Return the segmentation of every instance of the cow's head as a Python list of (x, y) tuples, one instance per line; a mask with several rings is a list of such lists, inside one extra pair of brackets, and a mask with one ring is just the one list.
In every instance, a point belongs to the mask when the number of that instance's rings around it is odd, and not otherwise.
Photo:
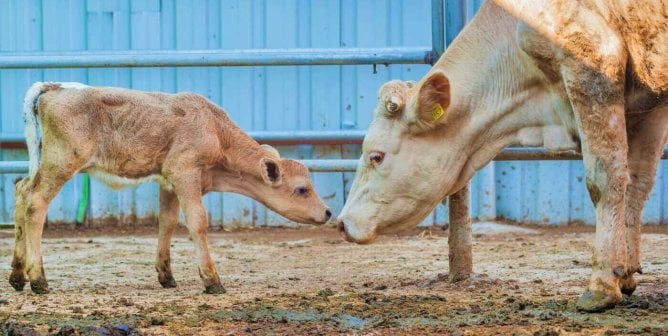
[(435, 70), (419, 83), (392, 81), (383, 85), (380, 91), (374, 119), (367, 132), (363, 145), (363, 152), (350, 193), (338, 220), (339, 229), (345, 234), (347, 240), (362, 243), (372, 242), (378, 234), (415, 226), (448, 194), (463, 186), (459, 176), (466, 160), (460, 153), (461, 144), (452, 136), (465, 122), (466, 116), (452, 115), (449, 80), (442, 71)]

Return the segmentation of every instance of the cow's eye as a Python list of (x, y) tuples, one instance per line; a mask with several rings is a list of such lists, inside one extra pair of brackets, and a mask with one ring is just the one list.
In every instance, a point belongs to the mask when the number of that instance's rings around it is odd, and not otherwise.
[(296, 188), (295, 189), (294, 193), (300, 196), (304, 196), (305, 197), (309, 195), (309, 188), (304, 186), (300, 186)]
[(385, 155), (385, 153), (380, 151), (371, 151), (369, 154), (369, 161), (375, 166), (379, 165), (383, 162)]

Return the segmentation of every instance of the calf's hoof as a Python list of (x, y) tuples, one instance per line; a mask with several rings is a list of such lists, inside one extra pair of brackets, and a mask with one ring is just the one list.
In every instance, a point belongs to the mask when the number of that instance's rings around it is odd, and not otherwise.
[(620, 298), (615, 295), (610, 294), (600, 291), (588, 289), (579, 299), (576, 304), (577, 311), (592, 312), (601, 312), (613, 308), (616, 304), (620, 302)]
[(26, 280), (24, 275), (22, 271), (18, 272), (14, 271), (13, 270), (9, 278), (9, 282), (12, 287), (17, 291), (22, 291), (26, 283)]
[(173, 288), (177, 287), (177, 284), (175, 280), (172, 275), (168, 275), (170, 276), (167, 276), (163, 279), (159, 279), (159, 281), (162, 287), (165, 288)]
[(633, 274), (628, 274), (623, 277), (620, 281), (620, 287), (622, 294), (629, 296), (633, 294), (636, 289), (637, 285), (636, 281), (634, 278)]
[(222, 285), (218, 283), (219, 284), (213, 284), (205, 287), (204, 293), (209, 294), (218, 295), (226, 293), (226, 291)]
[(37, 294), (48, 294), (50, 291), (48, 287), (48, 283), (45, 278), (40, 278), (33, 281), (30, 281), (30, 286), (32, 291)]

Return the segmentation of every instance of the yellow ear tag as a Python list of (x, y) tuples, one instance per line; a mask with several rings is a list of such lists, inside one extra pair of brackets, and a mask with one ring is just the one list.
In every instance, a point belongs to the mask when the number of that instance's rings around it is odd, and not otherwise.
[(445, 113), (445, 112), (441, 104), (437, 102), (432, 111), (432, 115), (433, 119), (432, 119), (431, 123), (434, 123), (440, 119)]

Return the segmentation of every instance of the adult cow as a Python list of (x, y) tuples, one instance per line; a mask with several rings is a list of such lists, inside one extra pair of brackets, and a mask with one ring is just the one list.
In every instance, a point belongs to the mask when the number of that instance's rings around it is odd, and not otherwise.
[(640, 229), (642, 208), (654, 183), (656, 168), (668, 136), (668, 1), (651, 1), (513, 1), (498, 0), (485, 2), (479, 12), (428, 74), (418, 83), (392, 81), (382, 86), (375, 117), (364, 140), (363, 153), (348, 200), (338, 219), (339, 227), (350, 241), (365, 243), (373, 241), (379, 233), (416, 225), (445, 197), (463, 188), (475, 173), (491, 161), (502, 149), (510, 145), (544, 146), (553, 150), (578, 149), (583, 153), (588, 191), (595, 206), (597, 223), (593, 255), (593, 271), (588, 288), (576, 305), (581, 310), (598, 311), (612, 307), (622, 299), (622, 293), (632, 294), (636, 286), (633, 274), (640, 271)]

